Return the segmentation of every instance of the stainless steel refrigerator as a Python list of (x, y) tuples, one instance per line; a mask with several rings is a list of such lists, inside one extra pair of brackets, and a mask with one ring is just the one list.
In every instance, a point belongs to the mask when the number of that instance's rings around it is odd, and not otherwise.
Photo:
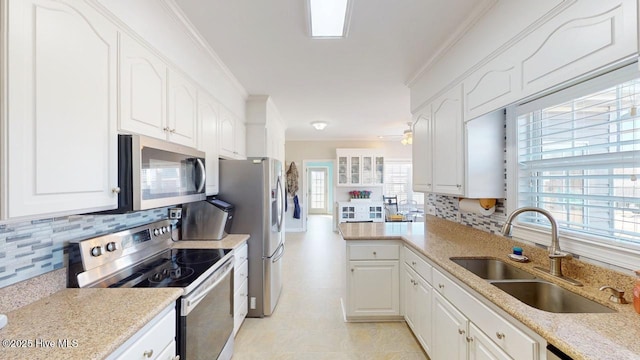
[(285, 196), (282, 164), (279, 160), (267, 158), (251, 158), (247, 160), (220, 160), (219, 175), (220, 186), (219, 191), (219, 198), (235, 205), (234, 221), (231, 229), (232, 233), (241, 233), (250, 234), (248, 245), (248, 260), (249, 276), (248, 280), (249, 302), (248, 317), (262, 317), (272, 315), (282, 290), (282, 260), (285, 250), (284, 221), (284, 206)]

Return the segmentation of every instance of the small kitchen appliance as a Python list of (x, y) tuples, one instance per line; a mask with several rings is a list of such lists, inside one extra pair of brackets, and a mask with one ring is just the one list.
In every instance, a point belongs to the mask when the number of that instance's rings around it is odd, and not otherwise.
[(185, 204), (183, 206), (183, 215), (181, 229), (182, 233), (181, 240), (222, 240), (230, 231), (234, 215), (234, 206), (222, 200), (213, 198), (203, 201)]
[(228, 249), (172, 249), (172, 226), (170, 220), (163, 220), (142, 226), (98, 237), (75, 242), (70, 245), (68, 280), (69, 287), (92, 288), (158, 288), (169, 287), (182, 288), (183, 294), (177, 301), (177, 352), (181, 359), (215, 359), (226, 360), (231, 358), (233, 351), (233, 301), (232, 274), (233, 266), (232, 251)]

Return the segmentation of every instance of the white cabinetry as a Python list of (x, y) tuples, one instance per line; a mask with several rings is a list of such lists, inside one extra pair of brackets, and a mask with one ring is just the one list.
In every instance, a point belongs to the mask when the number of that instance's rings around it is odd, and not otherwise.
[(433, 162), (432, 157), (433, 152), (431, 139), (432, 135), (431, 107), (427, 106), (424, 110), (420, 112), (414, 117), (413, 130), (412, 158), (413, 186), (413, 191), (430, 192), (433, 190), (432, 183), (433, 182), (432, 171)]
[(168, 67), (165, 62), (148, 48), (123, 33), (120, 44), (120, 99), (121, 113), (119, 129), (124, 132), (131, 132), (167, 140), (187, 146), (196, 147), (197, 112), (197, 97), (195, 85), (180, 73)]
[(87, 3), (78, 1), (54, 1), (8, 0), (8, 14), (3, 14), (7, 23), (6, 78), (4, 72), (1, 80), (6, 91), (2, 100), (7, 109), (2, 138), (4, 151), (2, 201), (2, 218), (32, 217), (38, 215), (60, 215), (115, 208), (118, 196), (111, 191), (117, 186), (117, 28)]
[(258, 95), (248, 97), (246, 109), (246, 136), (247, 140), (246, 153), (248, 157), (268, 157), (277, 159), (284, 163), (285, 129), (284, 123), (279, 112), (269, 96)]
[(206, 155), (205, 161), (206, 163), (206, 195), (213, 195), (218, 194), (219, 188), (218, 136), (219, 104), (213, 98), (203, 91), (198, 91), (198, 122), (199, 126), (198, 137), (198, 146), (199, 150), (204, 151)]
[(337, 149), (337, 162), (338, 166), (337, 177), (337, 186), (357, 186), (361, 185), (376, 186), (382, 185), (384, 181), (384, 157), (381, 151), (374, 149)]
[(219, 156), (229, 159), (242, 159), (246, 157), (246, 143), (245, 136), (246, 130), (245, 125), (225, 108), (221, 107), (220, 111), (219, 148)]
[(469, 327), (469, 336), (467, 340), (469, 344), (468, 353), (469, 351), (469, 360), (508, 360), (513, 359), (498, 346), (474, 324), (470, 322)]
[(187, 146), (196, 147), (197, 111), (197, 97), (196, 88), (194, 84), (180, 73), (169, 68), (168, 79), (168, 118), (166, 130), (168, 134), (167, 139), (173, 142)]
[(468, 352), (466, 336), (468, 319), (442, 296), (434, 291), (433, 302), (433, 328), (437, 330), (433, 334), (433, 353), (429, 355), (434, 359), (466, 360)]
[(170, 305), (135, 334), (124, 344), (107, 358), (107, 360), (151, 359), (164, 360), (177, 360), (176, 354), (176, 343), (175, 339), (176, 333), (176, 313), (174, 305)]
[(384, 222), (384, 206), (382, 201), (371, 201), (369, 202), (338, 202), (338, 222)]
[(430, 284), (421, 276), (416, 273), (411, 265), (405, 263), (404, 274), (404, 303), (405, 319), (420, 343), (427, 353), (431, 353), (432, 345), (432, 294), (433, 290)]
[(400, 246), (397, 242), (386, 242), (348, 241), (347, 246), (347, 278), (346, 317), (350, 320), (385, 319), (401, 319), (400, 314), (399, 268)]
[(234, 250), (234, 329), (233, 334), (235, 336), (247, 315), (248, 311), (248, 244), (245, 243)]
[(432, 106), (432, 117), (433, 135), (431, 140), (433, 152), (432, 156), (433, 162), (432, 168), (433, 186), (433, 192), (451, 195), (464, 195), (464, 158), (462, 104), (461, 86), (457, 86), (435, 101)]

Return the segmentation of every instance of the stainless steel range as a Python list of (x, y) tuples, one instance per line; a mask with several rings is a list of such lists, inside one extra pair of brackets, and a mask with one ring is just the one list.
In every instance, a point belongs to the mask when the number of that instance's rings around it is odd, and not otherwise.
[(92, 287), (115, 288), (125, 287), (136, 288), (165, 287), (176, 287), (183, 288), (183, 294), (177, 302), (177, 342), (178, 354), (182, 360), (215, 359), (230, 359), (233, 351), (233, 328), (232, 251), (227, 249), (172, 249), (171, 222), (164, 220), (116, 233), (72, 243), (69, 255), (69, 286), (85, 288)]

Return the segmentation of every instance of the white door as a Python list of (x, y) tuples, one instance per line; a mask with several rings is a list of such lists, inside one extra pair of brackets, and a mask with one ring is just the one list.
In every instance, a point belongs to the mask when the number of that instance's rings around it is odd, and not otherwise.
[(308, 183), (309, 195), (309, 214), (327, 214), (329, 205), (328, 202), (328, 172), (326, 168), (310, 168), (308, 177), (309, 185)]
[(439, 294), (433, 291), (433, 327), (435, 330), (432, 335), (433, 359), (462, 360), (467, 360), (467, 327), (468, 319)]
[(349, 301), (348, 308), (348, 316), (375, 316), (400, 315), (399, 292), (399, 265), (398, 261), (349, 261), (350, 273), (347, 280), (348, 296)]

